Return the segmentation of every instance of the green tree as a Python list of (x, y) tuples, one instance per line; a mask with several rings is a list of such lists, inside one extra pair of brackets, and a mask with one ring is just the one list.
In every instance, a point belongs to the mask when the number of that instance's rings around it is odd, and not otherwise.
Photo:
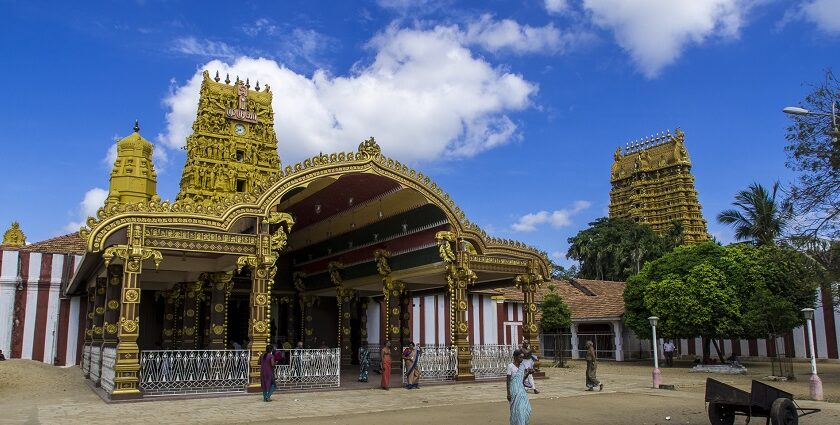
[(775, 181), (770, 192), (759, 183), (752, 183), (747, 190), (737, 192), (733, 205), (737, 208), (723, 211), (716, 216), (720, 223), (734, 225), (736, 239), (753, 241), (756, 245), (772, 245), (779, 239), (786, 228), (792, 216), (791, 204), (787, 201), (777, 201), (777, 196), (779, 192), (779, 183)]
[(568, 280), (576, 278), (578, 275), (578, 269), (576, 265), (573, 265), (566, 269), (564, 266), (552, 263), (552, 267), (551, 278), (557, 280)]
[(571, 313), (568, 307), (556, 291), (554, 285), (549, 285), (549, 292), (544, 297), (540, 307), (542, 313), (542, 317), (540, 322), (540, 326), (543, 332), (555, 332), (571, 326)]
[[(786, 139), (789, 143), (785, 149), (788, 153), (787, 166), (799, 173), (797, 181), (791, 187), (789, 198), (802, 218), (797, 224), (797, 232), (812, 236), (820, 235), (835, 240), (840, 239), (840, 136), (829, 115), (790, 115), (793, 122), (787, 129)], [(840, 100), (840, 81), (833, 74), (831, 70), (826, 70), (824, 80), (820, 83), (811, 85), (813, 90), (804, 100), (800, 106), (811, 111), (824, 114), (832, 114), (832, 104), (837, 105)], [(839, 116), (837, 124), (840, 125)]]
[[(754, 247), (750, 245), (738, 244), (723, 247), (710, 242), (680, 247), (658, 259), (647, 264), (641, 272), (628, 280), (625, 290), (625, 323), (641, 337), (650, 338), (650, 327), (647, 318), (652, 315), (659, 316), (662, 335), (677, 338), (704, 337), (714, 345), (722, 361), (724, 354), (714, 341), (720, 338), (752, 338), (783, 334), (802, 323), (800, 309), (814, 304), (816, 274), (813, 262), (791, 249), (772, 246)], [(703, 349), (704, 360), (708, 360), (710, 350), (708, 345)]]
[(566, 257), (579, 262), (580, 266), (578, 276), (582, 278), (624, 281), (630, 276), (639, 272), (645, 263), (661, 256), (665, 250), (665, 245), (662, 238), (654, 233), (650, 226), (637, 223), (630, 219), (620, 218), (600, 218), (589, 224), (588, 228), (568, 239), (570, 246)]

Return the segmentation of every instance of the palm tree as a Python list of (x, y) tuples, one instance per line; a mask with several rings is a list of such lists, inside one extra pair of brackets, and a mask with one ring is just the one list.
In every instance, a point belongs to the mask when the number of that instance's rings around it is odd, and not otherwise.
[(739, 240), (750, 240), (759, 245), (773, 245), (783, 233), (790, 221), (793, 213), (791, 204), (787, 201), (777, 202), (777, 195), (779, 191), (779, 181), (773, 183), (772, 192), (768, 190), (760, 184), (756, 183), (751, 184), (748, 189), (738, 192), (733, 203), (736, 208), (723, 211), (716, 216), (720, 223), (732, 225), (735, 227), (735, 237)]

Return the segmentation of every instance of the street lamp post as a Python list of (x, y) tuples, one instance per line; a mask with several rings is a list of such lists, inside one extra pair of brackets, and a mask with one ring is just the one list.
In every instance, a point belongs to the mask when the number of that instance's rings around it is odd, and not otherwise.
[(808, 340), (811, 357), (810, 361), (811, 369), (811, 376), (809, 382), (810, 395), (813, 400), (822, 401), (823, 399), (823, 394), (822, 383), (817, 374), (816, 363), (816, 355), (814, 347), (814, 342), (812, 321), (814, 314), (814, 308), (804, 308), (801, 311), (806, 320), (807, 326)]
[(832, 118), (832, 129), (827, 133), (836, 142), (840, 136), (840, 125), (838, 125), (838, 117), (837, 106), (838, 102), (832, 102), (832, 112), (830, 113), (815, 112), (799, 107), (785, 107), (782, 111), (787, 114), (796, 115), (806, 115), (827, 116)]
[(661, 384), (661, 372), (658, 366), (658, 342), (656, 332), (656, 326), (658, 322), (659, 318), (656, 316), (652, 316), (648, 318), (652, 328), (653, 347), (654, 365), (654, 369), (652, 374), (653, 388), (658, 389)]

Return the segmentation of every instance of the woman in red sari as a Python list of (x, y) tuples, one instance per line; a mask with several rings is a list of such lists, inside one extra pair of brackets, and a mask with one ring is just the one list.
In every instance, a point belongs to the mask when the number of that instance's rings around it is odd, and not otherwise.
[(390, 386), (391, 364), (391, 345), (390, 341), (387, 341), (381, 351), (381, 388), (387, 390), (388, 390)]
[(276, 389), (276, 384), (274, 371), (275, 367), (275, 363), (274, 356), (275, 350), (272, 345), (268, 345), (265, 352), (260, 356), (261, 387), (263, 394), (264, 401), (268, 402), (272, 401), (270, 397)]

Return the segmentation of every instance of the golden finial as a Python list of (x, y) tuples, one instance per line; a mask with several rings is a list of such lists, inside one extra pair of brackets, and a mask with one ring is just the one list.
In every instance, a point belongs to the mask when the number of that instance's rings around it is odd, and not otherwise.
[(226, 76), (225, 83), (229, 85), (231, 81), (229, 77), (229, 73), (226, 73)]
[(25, 236), (21, 230), (18, 222), (12, 222), (11, 226), (4, 234), (2, 242), (2, 246), (25, 246)]
[(246, 86), (246, 88), (250, 88), (249, 78), (246, 78), (245, 88)]
[(260, 87), (258, 79), (255, 86), (255, 90), (258, 92), (260, 91)]
[(217, 69), (214, 79), (215, 82), (219, 82), (220, 81), (220, 77), (219, 72)]
[(139, 120), (135, 120), (135, 123), (133, 129), (135, 133), (139, 133), (140, 129), (139, 122)]

